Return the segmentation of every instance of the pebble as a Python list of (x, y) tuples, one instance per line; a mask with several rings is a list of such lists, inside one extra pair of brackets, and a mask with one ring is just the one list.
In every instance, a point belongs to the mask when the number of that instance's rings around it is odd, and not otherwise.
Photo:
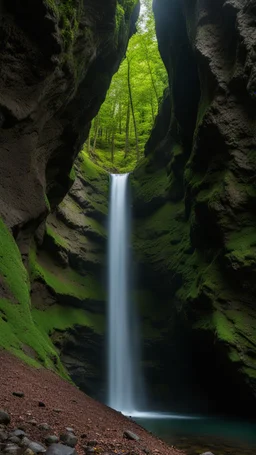
[(67, 427), (66, 430), (68, 432), (74, 433), (74, 429), (70, 427)]
[(14, 444), (10, 443), (12, 444), (7, 444), (4, 449), (3, 452), (10, 455), (17, 455), (19, 454), (21, 449), (20, 448), (18, 445)]
[(8, 413), (6, 412), (2, 409), (0, 409), (0, 424), (8, 425), (10, 423), (11, 419)]
[(65, 433), (60, 435), (60, 440), (66, 445), (73, 448), (75, 447), (78, 441), (78, 438), (72, 433)]
[(124, 431), (124, 432), (123, 436), (128, 439), (131, 440), (139, 441), (140, 440), (139, 436), (132, 432), (128, 430)]
[(95, 453), (95, 451), (93, 447), (89, 446), (88, 445), (85, 449), (85, 451), (86, 455), (90, 455)]
[(50, 425), (49, 425), (46, 423), (42, 423), (38, 425), (38, 427), (40, 430), (47, 431), (51, 431), (51, 429)]
[(27, 448), (24, 452), (23, 455), (35, 455), (33, 451), (31, 449)]
[(15, 436), (12, 436), (8, 438), (9, 442), (13, 443), (14, 444), (20, 445), (20, 443), (21, 441), (19, 437)]
[(45, 442), (47, 446), (50, 446), (51, 444), (58, 443), (59, 441), (59, 437), (58, 437), (55, 435), (47, 435), (45, 438)]
[(37, 424), (37, 421), (34, 419), (32, 419), (28, 421), (28, 423), (34, 426), (38, 425)]
[(19, 391), (16, 392), (15, 390), (13, 393), (13, 395), (17, 397), (22, 398), (24, 397), (24, 393)]
[(15, 430), (11, 432), (9, 436), (12, 437), (14, 436), (19, 438), (21, 439), (25, 437), (26, 436), (27, 436), (25, 432), (23, 430), (19, 429), (15, 429)]
[(211, 452), (206, 452), (202, 454), (200, 455), (215, 455)]
[(53, 412), (59, 413), (63, 410), (59, 409), (56, 408), (52, 410), (55, 411)]
[(39, 407), (46, 407), (45, 403), (43, 401), (39, 401), (38, 404)]
[(65, 445), (61, 444), (52, 444), (47, 450), (46, 454), (44, 455), (77, 455), (77, 453), (75, 449)]
[(91, 440), (87, 442), (87, 446), (90, 446), (95, 447), (97, 445), (97, 441), (95, 440)]
[(23, 437), (20, 443), (21, 448), (22, 447), (26, 447), (25, 448), (29, 446), (30, 442), (31, 442), (29, 438), (25, 437)]
[(29, 446), (28, 444), (28, 448), (34, 452), (36, 454), (41, 454), (46, 452), (46, 448), (42, 445), (39, 443), (30, 441)]
[(6, 432), (2, 430), (0, 430), (0, 442), (3, 442), (7, 440), (8, 438), (8, 436)]

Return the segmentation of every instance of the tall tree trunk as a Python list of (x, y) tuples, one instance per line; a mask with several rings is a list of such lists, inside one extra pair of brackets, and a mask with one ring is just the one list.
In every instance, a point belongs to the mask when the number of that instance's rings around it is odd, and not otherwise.
[(137, 163), (139, 160), (139, 151), (138, 138), (138, 134), (136, 121), (134, 107), (132, 93), (131, 85), (130, 68), (130, 61), (128, 57), (127, 56), (128, 68), (127, 76), (128, 78), (128, 86), (130, 102), (131, 109), (133, 120), (135, 134), (136, 142), (136, 147)]
[(154, 123), (155, 117), (154, 110), (154, 106), (152, 92), (151, 90), (150, 92), (151, 107), (152, 121), (152, 126)]
[(126, 132), (125, 149), (125, 158), (126, 158), (129, 152), (129, 144), (130, 126), (130, 99), (128, 99), (127, 111), (126, 124)]
[(151, 79), (152, 87), (154, 91), (157, 103), (158, 107), (159, 105), (159, 101), (160, 99), (157, 90), (155, 82), (152, 71), (150, 63), (150, 59), (148, 53), (148, 49), (144, 39), (143, 40), (143, 44), (145, 51), (146, 60), (150, 76)]
[(119, 107), (119, 132), (121, 136), (122, 133), (122, 106), (120, 102)]
[(114, 162), (114, 157), (115, 141), (115, 132), (113, 127), (112, 134), (111, 149), (111, 160), (113, 164)]

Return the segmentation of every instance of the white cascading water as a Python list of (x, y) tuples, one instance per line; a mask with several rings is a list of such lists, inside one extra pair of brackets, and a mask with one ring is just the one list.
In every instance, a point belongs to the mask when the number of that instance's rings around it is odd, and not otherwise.
[(130, 254), (130, 228), (131, 218), (129, 198), (129, 174), (111, 174), (109, 241), (109, 261), (108, 265), (109, 273), (109, 298), (108, 321), (108, 352), (109, 356), (108, 363), (109, 367), (108, 376), (108, 382), (109, 386), (108, 395), (108, 403), (110, 407), (124, 413), (128, 414), (134, 411), (135, 400), (134, 369), (134, 354), (132, 350), (131, 313), (129, 290)]
[(131, 274), (132, 264), (130, 256), (131, 212), (129, 197), (129, 174), (111, 174), (110, 204), (108, 255), (108, 275), (109, 291), (108, 314), (108, 405), (112, 408), (134, 418), (145, 419), (196, 418), (182, 415), (145, 411), (144, 387), (140, 367), (140, 350), (138, 334), (138, 316), (135, 308), (132, 304), (130, 297), (129, 286), (131, 286)]

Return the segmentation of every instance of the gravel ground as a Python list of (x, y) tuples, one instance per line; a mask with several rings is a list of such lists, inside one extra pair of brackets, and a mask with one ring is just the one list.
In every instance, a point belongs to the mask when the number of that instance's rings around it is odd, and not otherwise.
[[(121, 414), (94, 400), (69, 383), (63, 380), (53, 372), (45, 369), (35, 369), (26, 365), (15, 357), (4, 351), (0, 351), (0, 407), (8, 412), (11, 416), (11, 427), (16, 428), (21, 426), (31, 439), (42, 443), (48, 433), (59, 435), (64, 432), (67, 427), (72, 427), (78, 439), (76, 449), (79, 455), (84, 455), (88, 441), (95, 441), (94, 445), (96, 455), (108, 455), (115, 454), (144, 455), (149, 453), (157, 455), (181, 455), (185, 453), (168, 446), (158, 438), (152, 435), (132, 421)], [(123, 438), (124, 430), (129, 430), (139, 436), (139, 442)], [(37, 426), (45, 422), (50, 425), (53, 431), (47, 432), (40, 430)], [(13, 392), (23, 392), (25, 396), (21, 398), (13, 395)], [(38, 406), (40, 401), (44, 403), (45, 407)], [(33, 419), (38, 424), (31, 423)]]

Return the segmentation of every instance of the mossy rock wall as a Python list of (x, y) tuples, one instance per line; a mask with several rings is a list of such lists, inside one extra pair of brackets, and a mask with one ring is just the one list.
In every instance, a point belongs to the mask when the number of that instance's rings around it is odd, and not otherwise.
[[(134, 31), (139, 9), (138, 1), (86, 0), (27, 0), (23, 2), (2, 0), (1, 5), (0, 32), (1, 38), (0, 69), (0, 231), (0, 347), (11, 351), (33, 365), (50, 367), (69, 379), (68, 362), (61, 363), (63, 343), (70, 343), (63, 337), (54, 335), (70, 331), (74, 340), (74, 332), (82, 331), (84, 336), (91, 334), (94, 341), (100, 345), (104, 333), (105, 290), (101, 273), (104, 267), (104, 247), (106, 236), (105, 218), (107, 210), (108, 177), (83, 154), (75, 161), (87, 137), (91, 121), (97, 113), (105, 97), (112, 78), (125, 54), (129, 38)], [(98, 365), (91, 369), (99, 376)], [(91, 367), (88, 359), (88, 373)], [(73, 184), (71, 192), (65, 197)]]
[[(140, 275), (139, 287), (151, 293), (163, 319), (158, 328), (164, 346), (169, 345), (168, 359), (165, 355), (158, 359), (159, 375), (154, 380), (160, 384), (162, 372), (165, 371), (168, 397), (178, 408), (182, 408), (189, 388), (199, 397), (201, 391), (209, 405), (209, 410), (240, 414), (246, 412), (255, 415), (256, 381), (256, 291), (255, 284), (256, 274), (255, 181), (256, 164), (255, 157), (256, 143), (255, 132), (256, 120), (254, 58), (252, 39), (256, 32), (252, 24), (256, 9), (250, 1), (242, 6), (236, 2), (199, 2), (179, 1), (155, 0), (154, 7), (159, 47), (169, 75), (170, 95), (167, 91), (150, 139), (146, 147), (146, 156), (135, 170), (133, 176), (134, 210), (136, 221), (134, 244)], [(183, 371), (184, 388), (180, 389), (174, 377), (181, 377), (179, 371)], [(154, 326), (155, 319), (154, 313), (143, 316)]]
[(105, 279), (107, 224), (109, 175), (90, 159), (85, 152), (81, 152), (73, 168), (77, 178), (68, 194), (57, 208), (47, 219), (46, 223), (39, 228), (42, 240), (41, 244), (31, 249), (30, 256), (30, 276), (32, 283), (32, 316), (44, 337), (54, 344), (62, 363), (75, 383), (87, 393), (103, 400), (104, 398), (106, 376), (104, 372), (105, 361), (104, 342), (105, 338), (106, 304), (106, 286)]

